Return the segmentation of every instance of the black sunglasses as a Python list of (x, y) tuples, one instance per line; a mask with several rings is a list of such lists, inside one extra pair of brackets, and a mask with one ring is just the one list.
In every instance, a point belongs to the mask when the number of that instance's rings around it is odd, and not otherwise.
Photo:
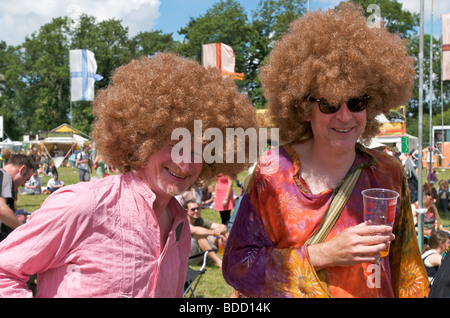
[[(367, 108), (370, 98), (371, 97), (367, 95), (362, 95), (364, 96), (349, 99), (346, 103), (348, 108), (351, 112), (358, 112), (362, 111)], [(325, 98), (315, 98), (309, 95), (308, 101), (312, 103), (317, 101), (320, 111), (325, 114), (331, 114), (335, 113), (340, 109), (341, 105), (336, 106), (328, 103)]]

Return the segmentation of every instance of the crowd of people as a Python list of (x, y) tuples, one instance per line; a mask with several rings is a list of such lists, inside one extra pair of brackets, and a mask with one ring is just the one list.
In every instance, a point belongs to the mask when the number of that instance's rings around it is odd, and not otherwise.
[[(209, 259), (222, 271), (224, 279), (234, 290), (232, 297), (429, 297), (430, 287), (442, 286), (439, 271), (446, 265), (439, 256), (448, 245), (448, 234), (440, 224), (435, 204), (440, 196), (431, 181), (425, 184), (429, 252), (419, 250), (409, 186), (409, 177), (415, 170), (385, 152), (365, 147), (379, 131), (378, 116), (409, 101), (415, 78), (414, 59), (409, 55), (404, 41), (384, 27), (370, 28), (361, 8), (349, 2), (330, 10), (307, 13), (290, 25), (290, 31), (277, 41), (260, 73), (269, 115), (274, 126), (280, 129), (281, 146), (268, 149), (257, 161), (239, 194), (233, 192), (233, 180), (249, 166), (249, 149), (245, 149), (246, 162), (226, 160), (239, 146), (237, 140), (214, 152), (224, 160), (205, 161), (203, 151), (217, 145), (211, 140), (197, 140), (195, 120), (202, 120), (201, 136), (211, 127), (225, 135), (228, 128), (257, 128), (254, 109), (246, 94), (241, 93), (232, 79), (189, 59), (170, 53), (162, 53), (132, 61), (114, 70), (108, 87), (99, 91), (93, 103), (94, 122), (92, 135), (100, 156), (93, 161), (99, 168), (107, 162), (120, 172), (107, 178), (90, 178), (91, 159), (86, 148), (76, 157), (80, 182), (55, 191), (25, 223), (16, 217), (14, 187), (24, 186), (29, 179), (36, 185), (35, 167), (30, 156), (11, 156), (3, 170), (2, 199), (0, 212), (3, 239), (0, 245), (0, 297), (182, 297), (189, 257), (208, 251)], [(391, 189), (399, 194), (392, 225), (378, 225), (364, 220), (362, 190), (371, 188)], [(173, 137), (174, 130), (181, 128), (195, 138), (187, 142)], [(220, 223), (202, 217), (202, 207), (219, 213)], [(27, 278), (38, 273), (35, 294), (27, 288)], [(182, 155), (182, 160), (174, 160), (174, 153)], [(387, 247), (389, 255), (380, 256)]]
[[(418, 217), (417, 210), (419, 206), (418, 194), (422, 192), (423, 198), (423, 207), (425, 211), (423, 214), (423, 238), (422, 257), (431, 287), (435, 280), (435, 276), (444, 258), (450, 250), (449, 245), (450, 230), (445, 226), (441, 220), (441, 215), (447, 216), (449, 209), (449, 201), (450, 195), (449, 184), (450, 180), (443, 178), (439, 178), (443, 170), (433, 167), (426, 150), (424, 148), (425, 158), (421, 173), (419, 167), (418, 162), (419, 158), (417, 149), (413, 150), (408, 153), (400, 153), (397, 148), (391, 148), (387, 146), (383, 146), (383, 151), (396, 158), (402, 163), (410, 194), (410, 199), (416, 232), (418, 235)], [(420, 192), (418, 188), (419, 184), (419, 175), (422, 179), (424, 174), (426, 176)]]
[[(0, 197), (7, 198), (11, 196), (15, 202), (12, 206), (17, 207), (17, 201), (20, 195), (49, 195), (65, 186), (65, 182), (59, 178), (59, 174), (54, 162), (48, 155), (43, 155), (41, 151), (34, 148), (21, 150), (16, 153), (8, 148), (4, 148), (0, 155), (1, 168), (7, 170), (8, 161), (12, 165), (18, 156), (25, 156), (31, 159), (34, 165), (33, 172), (23, 185), (17, 184), (17, 182), (13, 182), (13, 187), (14, 191), (3, 191), (4, 197), (0, 193)], [(88, 162), (90, 176), (92, 173), (92, 164), (94, 162), (95, 176), (94, 178), (100, 179), (109, 175), (109, 171), (113, 169), (103, 163), (99, 154), (94, 161), (92, 161), (92, 146), (87, 143), (84, 148), (88, 150), (85, 162)], [(22, 208), (15, 211), (15, 215), (22, 223), (26, 223), (33, 211), (29, 212)], [(79, 181), (86, 181), (84, 176), (81, 172)], [(42, 178), (48, 177), (47, 183), (43, 184)], [(82, 151), (74, 151), (75, 157)], [(0, 224), (3, 221), (0, 218)]]

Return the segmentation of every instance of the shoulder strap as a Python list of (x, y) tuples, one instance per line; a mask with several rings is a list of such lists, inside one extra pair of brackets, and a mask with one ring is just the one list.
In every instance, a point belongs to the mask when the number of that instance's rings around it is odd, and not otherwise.
[(332, 228), (339, 217), (359, 177), (362, 169), (356, 169), (346, 178), (336, 194), (333, 198), (331, 203), (325, 216), (319, 228), (307, 241), (308, 244), (316, 244), (322, 242), (327, 236)]
[(426, 258), (431, 255), (437, 253), (436, 250), (431, 249), (422, 254), (422, 259), (424, 262)]

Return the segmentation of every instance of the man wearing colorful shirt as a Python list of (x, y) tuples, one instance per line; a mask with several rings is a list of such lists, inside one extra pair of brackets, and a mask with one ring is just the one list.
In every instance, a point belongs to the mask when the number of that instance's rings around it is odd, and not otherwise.
[[(393, 233), (396, 238), (391, 242), (389, 256), (380, 259), (380, 263), (374, 264), (368, 262), (347, 266), (335, 266), (318, 271), (312, 266), (306, 241), (320, 224), (333, 196), (332, 189), (315, 195), (305, 189), (303, 179), (299, 177), (300, 161), (290, 144), (279, 147), (279, 157), (271, 150), (262, 157), (253, 177), (249, 190), (242, 199), (238, 215), (233, 225), (223, 258), (224, 276), (228, 283), (244, 294), (250, 297), (425, 297), (427, 288), (427, 277), (418, 251), (407, 188), (400, 165), (394, 158), (377, 151), (367, 150), (360, 146), (352, 169), (362, 165), (362, 172), (342, 213), (329, 235), (328, 240), (344, 230), (362, 223), (364, 218), (361, 212), (363, 208), (361, 190), (369, 188), (390, 188), (401, 194), (398, 201)], [(265, 167), (268, 172), (275, 159), (275, 155), (279, 158), (277, 174), (260, 173)]]
[[(260, 74), (266, 97), (268, 113), (274, 127), (278, 127), (283, 146), (271, 149), (261, 157), (230, 232), (223, 260), (224, 279), (240, 292), (250, 297), (424, 297), (428, 294), (428, 281), (419, 250), (412, 216), (408, 188), (401, 164), (397, 159), (381, 152), (368, 150), (358, 144), (359, 139), (367, 143), (378, 133), (380, 124), (376, 118), (379, 113), (386, 114), (409, 100), (415, 75), (413, 58), (409, 56), (404, 42), (385, 28), (373, 28), (369, 26), (363, 12), (351, 2), (344, 2), (335, 9), (311, 12), (290, 24), (290, 32), (277, 42)], [(375, 225), (364, 221), (364, 209), (361, 191), (370, 188), (383, 188), (396, 191), (399, 195), (393, 226)], [(329, 208), (334, 197), (340, 194), (339, 189), (347, 189), (347, 180), (351, 180), (356, 170), (355, 185), (348, 187), (349, 198), (330, 230), (320, 241), (310, 241), (330, 212)], [(389, 256), (381, 257), (380, 253), (390, 245)]]

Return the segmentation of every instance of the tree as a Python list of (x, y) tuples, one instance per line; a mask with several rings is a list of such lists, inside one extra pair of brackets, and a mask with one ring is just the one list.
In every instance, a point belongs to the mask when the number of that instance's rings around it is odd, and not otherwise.
[(15, 80), (15, 75), (17, 72), (17, 68), (21, 67), (19, 62), (17, 49), (12, 46), (8, 46), (5, 41), (0, 41), (0, 115), (3, 116), (4, 132), (7, 136), (16, 141), (21, 134), (21, 128), (17, 120), (17, 114), (18, 112), (13, 101), (16, 95)]
[[(374, 15), (380, 15), (385, 25), (390, 32), (399, 34), (402, 38), (408, 38), (411, 34), (415, 34), (417, 33), (416, 29), (419, 24), (419, 14), (414, 14), (407, 10), (403, 9), (403, 5), (396, 0), (352, 0), (352, 2), (362, 5), (368, 18)], [(379, 12), (373, 7), (375, 6), (379, 7)]]
[[(71, 29), (70, 33), (71, 37), (71, 42), (67, 50), (67, 55), (69, 49), (88, 49), (94, 53), (98, 67), (97, 73), (104, 77), (102, 80), (95, 83), (95, 89), (96, 91), (107, 86), (113, 70), (122, 65), (126, 64), (132, 59), (136, 57), (136, 43), (128, 35), (128, 28), (122, 26), (120, 20), (111, 19), (99, 22), (93, 17), (82, 14), (79, 19), (76, 27)], [(72, 102), (72, 120), (73, 126), (86, 133), (90, 132), (92, 123), (94, 119), (92, 113), (91, 102), (87, 101)]]
[(163, 34), (161, 30), (158, 30), (150, 32), (142, 32), (136, 35), (133, 39), (135, 43), (137, 51), (137, 56), (149, 56), (153, 55), (158, 52), (168, 52), (173, 50), (176, 46), (178, 42), (173, 40), (172, 34)]
[(246, 66), (246, 50), (249, 42), (250, 30), (247, 17), (242, 6), (235, 0), (221, 0), (208, 9), (205, 14), (195, 19), (191, 18), (187, 26), (179, 31), (179, 34), (184, 35), (186, 40), (173, 50), (186, 57), (194, 59), (201, 63), (202, 59), (202, 45), (210, 43), (223, 43), (228, 45), (233, 48), (236, 58), (236, 71), (241, 72), (245, 70)]
[(251, 34), (249, 46), (247, 53), (247, 61), (246, 78), (244, 84), (249, 96), (256, 108), (264, 108), (265, 102), (261, 85), (258, 76), (260, 67), (269, 55), (275, 41), (281, 38), (281, 36), (289, 30), (290, 23), (304, 14), (305, 10), (304, 4), (305, 0), (261, 0), (258, 5), (257, 9), (253, 13), (253, 17), (251, 25)]
[[(70, 102), (69, 49), (88, 49), (94, 52), (98, 66), (97, 72), (105, 78), (94, 85), (96, 90), (107, 86), (112, 72), (115, 68), (127, 63), (132, 59), (145, 55), (151, 55), (160, 50), (172, 48), (176, 44), (171, 35), (165, 35), (160, 31), (140, 33), (134, 38), (129, 37), (127, 28), (123, 27), (120, 21), (113, 19), (99, 22), (92, 16), (82, 15), (76, 23), (65, 17), (55, 18), (25, 39), (24, 43), (16, 47), (7, 46), (5, 42), (0, 42), (0, 74), (4, 74), (5, 82), (0, 84), (0, 115), (4, 116), (5, 129), (12, 138), (17, 140), (24, 134), (34, 131), (52, 129), (65, 122), (72, 122), (74, 127), (86, 133), (90, 132), (93, 119), (91, 108), (91, 102)], [(73, 118), (71, 118), (70, 109), (71, 105)]]
[[(433, 38), (433, 47), (432, 76), (430, 77), (430, 35), (425, 33), (424, 37), (423, 76), (424, 83), (423, 92), (423, 114), (429, 113), (429, 98), (430, 78), (433, 81), (433, 113), (437, 110), (441, 110), (441, 81), (442, 75), (441, 56), (441, 39)], [(419, 79), (419, 36), (415, 35), (410, 37), (409, 46), (410, 55), (411, 54), (416, 57), (417, 62), (415, 66), (417, 77), (416, 84), (413, 89), (413, 96), (408, 106), (409, 117), (418, 117), (419, 105), (419, 89), (418, 85)], [(443, 83), (444, 91), (448, 91), (450, 87), (450, 83), (446, 81)]]
[[(18, 118), (22, 125), (33, 131), (51, 129), (54, 123), (60, 123), (66, 119), (66, 111), (68, 104), (66, 97), (68, 93), (69, 83), (67, 72), (68, 58), (67, 45), (69, 41), (66, 20), (63, 18), (55, 18), (52, 22), (41, 27), (38, 33), (34, 32), (30, 37), (26, 37), (25, 41), (20, 47), (21, 54), (20, 59), (23, 69), (19, 68), (19, 72), (17, 79), (26, 85), (17, 91), (18, 95), (17, 105), (21, 111), (21, 116)], [(16, 81), (17, 86), (22, 84)]]

